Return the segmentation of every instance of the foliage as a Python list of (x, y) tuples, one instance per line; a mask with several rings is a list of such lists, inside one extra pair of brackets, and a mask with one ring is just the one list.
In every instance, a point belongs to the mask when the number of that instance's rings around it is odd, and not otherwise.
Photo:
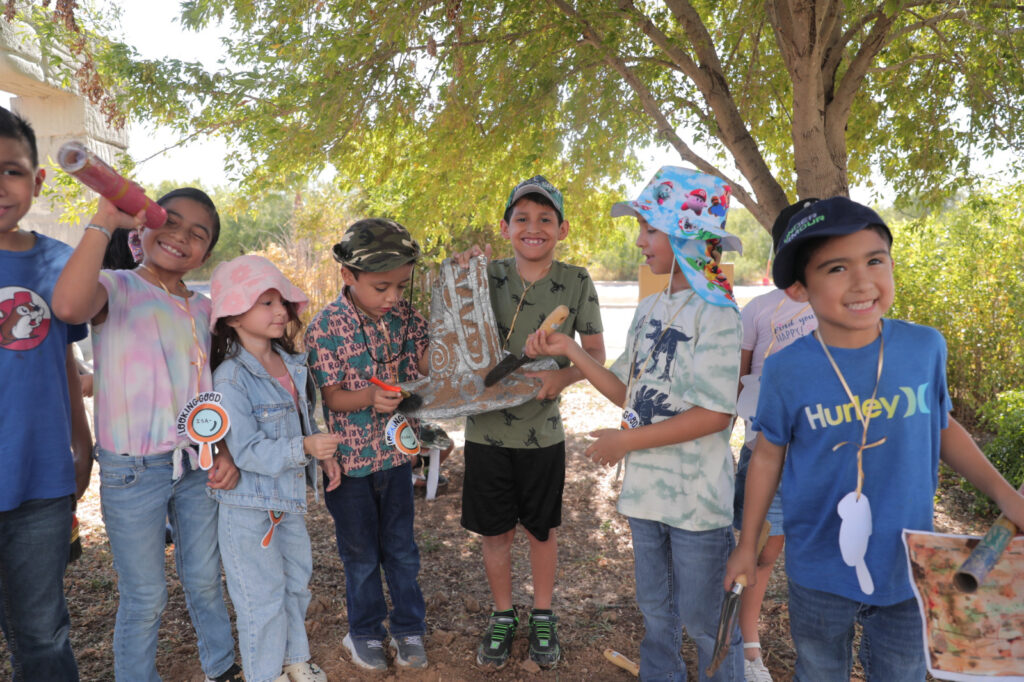
[(444, 237), (492, 223), (509, 186), (540, 171), (563, 188), (587, 240), (608, 240), (607, 206), (624, 178), (637, 179), (636, 151), (655, 143), (673, 150), (681, 161), (725, 178), (735, 196), (765, 228), (793, 196), (845, 194), (851, 182), (869, 183), (877, 170), (895, 195), (933, 203), (973, 181), (969, 157), (1024, 146), (1024, 71), (1020, 66), (1023, 14), (1004, 1), (828, 0), (625, 0), (613, 4), (600, 0), (391, 2), (279, 0), (188, 0), (182, 3), (182, 25), (192, 29), (221, 21), (232, 33), (221, 68), (210, 72), (194, 61), (142, 59), (132, 47), (112, 43), (96, 59), (130, 115), (162, 121), (187, 134), (223, 134), (238, 154), (227, 162), (249, 189), (291, 185), (331, 167), (343, 190), (363, 189), (369, 209)]
[[(980, 411), (982, 425), (996, 435), (983, 448), (985, 454), (1000, 473), (1016, 488), (1024, 481), (1024, 390), (1015, 390), (1001, 393), (993, 400), (985, 404)], [(993, 502), (967, 481), (962, 481), (963, 488), (975, 494), (975, 509), (981, 513), (993, 514), (999, 511)]]
[(728, 215), (727, 229), (741, 239), (743, 246), (743, 253), (725, 252), (724, 261), (734, 263), (733, 279), (736, 284), (760, 284), (765, 276), (770, 277), (769, 266), (772, 247), (770, 235), (765, 232), (749, 212), (741, 208), (732, 208)]
[(948, 382), (956, 414), (970, 422), (975, 412), (999, 393), (1024, 385), (1024, 317), (1017, 313), (1024, 298), (1024, 216), (1018, 198), (1024, 186), (1016, 186), (992, 195), (972, 194), (949, 212), (891, 224), (895, 237), (893, 253), (896, 264), (896, 300), (890, 316), (936, 327), (945, 337), (948, 348)]

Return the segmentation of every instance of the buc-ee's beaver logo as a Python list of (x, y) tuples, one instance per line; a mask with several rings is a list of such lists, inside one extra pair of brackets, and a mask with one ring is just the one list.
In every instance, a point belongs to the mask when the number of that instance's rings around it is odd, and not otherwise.
[(12, 286), (8, 287), (0, 287), (0, 348), (17, 351), (31, 350), (41, 344), (48, 334), (51, 321), (51, 311), (43, 298), (33, 291), (20, 287)]

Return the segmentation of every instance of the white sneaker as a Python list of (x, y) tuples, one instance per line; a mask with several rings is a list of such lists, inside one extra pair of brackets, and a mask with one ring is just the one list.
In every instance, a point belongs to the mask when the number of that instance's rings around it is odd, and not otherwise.
[(344, 638), (342, 644), (350, 653), (353, 663), (362, 669), (380, 672), (387, 670), (387, 661), (384, 653), (383, 642), (379, 640), (354, 640), (349, 632)]
[(326, 673), (315, 664), (309, 661), (305, 661), (284, 666), (283, 671), (287, 678), (288, 682), (329, 682)]
[(769, 671), (760, 657), (752, 661), (744, 658), (744, 676), (745, 682), (774, 682)]

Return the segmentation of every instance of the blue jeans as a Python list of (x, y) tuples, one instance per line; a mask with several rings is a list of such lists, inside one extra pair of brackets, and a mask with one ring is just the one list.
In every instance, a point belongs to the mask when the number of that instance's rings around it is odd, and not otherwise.
[(855, 622), (862, 624), (862, 631), (859, 655), (867, 680), (882, 682), (893, 680), (903, 682), (924, 681), (926, 674), (921, 617), (915, 599), (883, 607), (864, 604), (836, 595), (802, 587), (789, 580), (789, 606), (791, 634), (797, 653), (795, 676), (797, 682), (849, 682), (852, 665), (852, 649)]
[[(733, 531), (728, 527), (701, 532), (685, 531), (659, 522), (629, 517), (634, 553), (637, 602), (644, 619), (645, 633), (640, 648), (640, 679), (646, 681), (687, 681), (686, 665), (680, 653), (683, 627), (697, 644), (699, 670), (696, 679), (709, 680), (704, 674), (713, 653), (724, 594), (723, 584), (726, 560), (734, 546)], [(742, 639), (737, 625), (732, 632), (730, 650), (712, 681), (743, 682)]]
[(102, 512), (118, 578), (119, 601), (113, 642), (115, 677), (118, 682), (156, 682), (160, 680), (155, 663), (160, 622), (167, 599), (165, 567), (165, 516), (170, 516), (176, 569), (183, 588), (189, 613), (197, 634), (200, 665), (208, 677), (215, 677), (225, 672), (234, 661), (234, 643), (222, 589), (217, 530), (218, 504), (207, 493), (207, 473), (201, 470), (188, 470), (176, 481), (172, 481), (172, 459), (170, 453), (142, 457), (115, 454), (98, 448), (97, 459), (100, 465)]
[(45, 680), (55, 682), (78, 681), (79, 675), (69, 639), (70, 621), (64, 594), (64, 573), (68, 558), (72, 517), (72, 498), (67, 496), (53, 499), (28, 500), (13, 510), (0, 512), (0, 623), (11, 654), (11, 665), (15, 682)]
[[(360, 477), (343, 476), (339, 488), (325, 493), (326, 505), (334, 520), (339, 554), (344, 566), (349, 629), (352, 639), (382, 640), (387, 633), (383, 624), (385, 617), (389, 619), (391, 637), (425, 634), (425, 604), (417, 579), (420, 566), (419, 552), (413, 534), (414, 505), (410, 463)], [(388, 614), (380, 575), (382, 567), (393, 605), (392, 611)]]
[[(737, 531), (742, 529), (742, 519), (745, 495), (745, 486), (749, 464), (753, 451), (746, 445), (742, 445), (735, 477), (734, 508), (734, 527)], [(770, 523), (769, 536), (775, 536), (784, 535), (781, 487), (777, 491), (772, 500), (765, 519)]]
[(274, 529), (270, 544), (265, 549), (260, 543), (272, 525), (267, 511), (221, 504), (219, 511), (219, 539), (229, 593), (235, 609), (240, 652), (247, 682), (272, 682), (280, 677), (283, 665), (308, 661), (310, 656), (304, 618), (311, 598), (308, 585), (312, 572), (311, 545), (303, 514), (285, 513)]

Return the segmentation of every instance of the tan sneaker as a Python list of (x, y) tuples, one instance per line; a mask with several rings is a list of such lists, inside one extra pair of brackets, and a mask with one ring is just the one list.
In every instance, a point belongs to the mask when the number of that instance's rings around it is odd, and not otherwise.
[(308, 661), (288, 665), (284, 667), (285, 678), (289, 682), (329, 682), (326, 673), (315, 664)]

